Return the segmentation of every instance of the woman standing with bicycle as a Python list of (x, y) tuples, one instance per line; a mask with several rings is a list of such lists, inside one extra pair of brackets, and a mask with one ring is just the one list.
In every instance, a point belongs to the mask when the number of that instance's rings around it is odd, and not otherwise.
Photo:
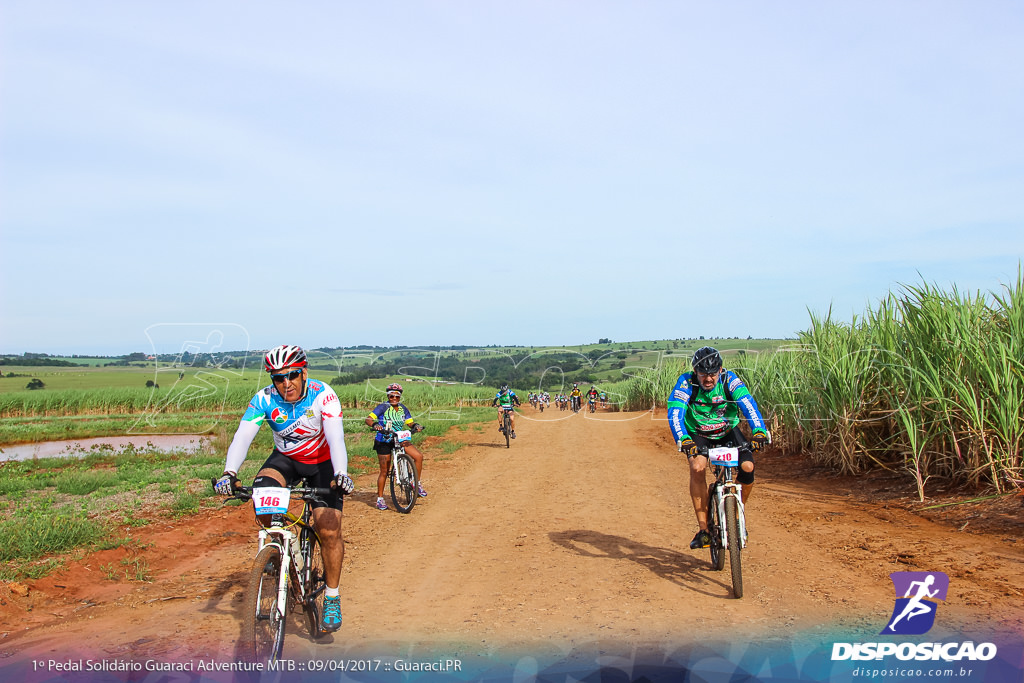
[(305, 478), (311, 487), (334, 489), (335, 493), (312, 505), (314, 526), (320, 539), (326, 586), (321, 628), (328, 632), (336, 631), (342, 624), (339, 587), (344, 554), (342, 531), (342, 494), (352, 493), (354, 485), (347, 472), (348, 459), (345, 444), (340, 401), (332, 388), (325, 383), (308, 378), (306, 353), (298, 346), (282, 345), (270, 350), (265, 356), (264, 367), (271, 377), (272, 384), (258, 391), (250, 402), (228, 449), (224, 473), (214, 486), (218, 493), (231, 496), (238, 481), (237, 474), (257, 433), (265, 421), (271, 426), (275, 448), (255, 477), (253, 487), (291, 486)]
[[(668, 420), (679, 450), (687, 456), (690, 473), (689, 487), (699, 529), (690, 545), (690, 549), (707, 548), (711, 542), (707, 520), (708, 486), (706, 478), (707, 456), (699, 453), (702, 448), (725, 446), (738, 446), (745, 442), (738, 428), (740, 411), (752, 429), (751, 447), (753, 451), (761, 451), (770, 443), (770, 436), (757, 404), (742, 380), (732, 371), (723, 371), (723, 361), (718, 351), (711, 347), (702, 347), (695, 352), (692, 361), (693, 372), (684, 374), (679, 377), (668, 400)], [(742, 486), (742, 502), (746, 504), (754, 479), (754, 466), (752, 450), (744, 449), (740, 453), (740, 470), (736, 479)]]
[[(378, 478), (376, 507), (380, 510), (388, 510), (383, 494), (390, 463), (394, 436), (381, 433), (387, 431), (396, 432), (406, 429), (416, 432), (422, 431), (423, 427), (414, 422), (410, 411), (401, 401), (403, 390), (401, 385), (394, 383), (387, 386), (387, 402), (378, 404), (365, 419), (365, 423), (377, 432), (373, 447), (378, 456), (380, 469)], [(405, 452), (413, 459), (417, 471), (418, 493), (419, 497), (426, 497), (427, 493), (422, 483), (423, 454), (409, 442), (405, 446)]]

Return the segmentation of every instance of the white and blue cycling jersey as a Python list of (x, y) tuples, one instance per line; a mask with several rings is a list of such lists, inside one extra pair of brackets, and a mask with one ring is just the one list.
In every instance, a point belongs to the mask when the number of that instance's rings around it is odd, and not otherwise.
[(347, 453), (345, 448), (342, 421), (343, 414), (338, 396), (330, 386), (318, 380), (308, 379), (305, 395), (295, 403), (286, 402), (273, 385), (265, 387), (256, 393), (248, 405), (227, 455), (227, 471), (236, 471), (244, 460), (249, 446), (262, 424), (266, 422), (271, 428), (275, 447), (277, 451), (298, 462), (312, 464), (332, 460), (336, 472), (347, 472)]

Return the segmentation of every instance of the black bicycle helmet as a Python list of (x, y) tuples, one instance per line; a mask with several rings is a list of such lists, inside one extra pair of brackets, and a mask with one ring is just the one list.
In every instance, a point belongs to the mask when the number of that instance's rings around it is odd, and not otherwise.
[(723, 362), (720, 353), (714, 348), (705, 346), (697, 350), (693, 355), (691, 364), (694, 370), (707, 374), (712, 374), (718, 372), (723, 366)]

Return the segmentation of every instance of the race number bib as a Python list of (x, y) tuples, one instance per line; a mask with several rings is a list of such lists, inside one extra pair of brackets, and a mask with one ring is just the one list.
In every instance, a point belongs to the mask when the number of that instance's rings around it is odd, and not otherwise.
[(721, 466), (736, 467), (739, 465), (739, 449), (734, 447), (718, 447), (708, 449), (708, 458), (710, 463)]
[(262, 487), (253, 489), (252, 499), (254, 503), (255, 510), (255, 514), (259, 515), (270, 514), (283, 514), (287, 512), (290, 498), (290, 489), (283, 487)]
[(401, 431), (397, 431), (395, 434), (396, 441), (400, 443), (405, 442), (411, 441), (412, 432), (409, 430), (403, 430)]

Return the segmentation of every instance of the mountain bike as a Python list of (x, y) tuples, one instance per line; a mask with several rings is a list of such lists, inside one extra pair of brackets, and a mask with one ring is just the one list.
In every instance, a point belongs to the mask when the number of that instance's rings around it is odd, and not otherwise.
[(748, 448), (749, 443), (739, 447), (701, 448), (701, 454), (706, 455), (716, 480), (709, 485), (708, 508), (708, 531), (711, 538), (710, 550), (712, 567), (716, 570), (723, 570), (725, 563), (725, 554), (728, 549), (734, 598), (743, 597), (742, 563), (741, 552), (746, 545), (747, 536), (742, 498), (742, 485), (734, 481), (739, 465), (739, 453), (741, 448)]
[[(280, 658), (284, 641), (286, 618), (290, 605), (301, 606), (307, 616), (309, 633), (315, 640), (325, 635), (320, 620), (326, 583), (319, 538), (312, 524), (312, 502), (322, 502), (321, 497), (331, 493), (329, 488), (283, 487), (250, 487), (238, 486), (233, 497), (244, 501), (253, 500), (256, 515), (270, 515), (270, 526), (260, 527), (258, 551), (250, 569), (243, 608), (241, 651), (254, 662), (274, 662)], [(288, 510), (290, 500), (303, 500), (302, 512), (296, 515)]]
[(405, 451), (405, 444), (411, 440), (412, 431), (408, 430), (394, 431), (384, 429), (381, 433), (393, 436), (391, 456), (387, 478), (390, 483), (391, 496), (396, 508), (399, 512), (408, 514), (414, 506), (419, 494), (419, 483), (414, 461)]
[(578, 413), (580, 410), (580, 397), (573, 396), (570, 397), (571, 401), (571, 408), (574, 413)]
[(596, 410), (596, 402), (595, 400), (591, 400), (588, 402), (589, 406), (589, 412), (593, 414)]
[(506, 442), (506, 448), (510, 448), (510, 437), (512, 429), (511, 424), (511, 410), (502, 410), (502, 426), (501, 431), (503, 432)]

